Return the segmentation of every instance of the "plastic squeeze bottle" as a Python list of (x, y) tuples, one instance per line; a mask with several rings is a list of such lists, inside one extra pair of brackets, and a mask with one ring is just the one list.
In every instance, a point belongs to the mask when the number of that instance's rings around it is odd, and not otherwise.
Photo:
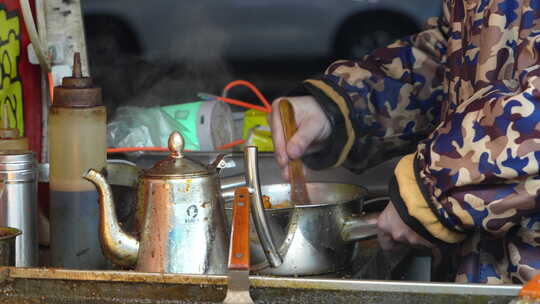
[(73, 71), (72, 76), (63, 78), (61, 86), (55, 87), (54, 92), (54, 102), (49, 111), (48, 126), (50, 174), (49, 178), (50, 196), (49, 216), (50, 214), (51, 262), (52, 266), (76, 269), (103, 269), (107, 268), (108, 263), (101, 250), (98, 234), (98, 194), (94, 185), (82, 178), (83, 174), (89, 169), (104, 170), (106, 166), (106, 109), (102, 102), (101, 88), (94, 86), (92, 78), (82, 76), (80, 56), (77, 52), (74, 57)]

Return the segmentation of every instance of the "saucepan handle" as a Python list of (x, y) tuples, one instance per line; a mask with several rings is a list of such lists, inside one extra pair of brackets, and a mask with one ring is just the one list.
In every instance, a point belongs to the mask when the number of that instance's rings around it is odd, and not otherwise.
[(364, 215), (354, 216), (348, 219), (345, 223), (343, 227), (341, 232), (343, 240), (347, 242), (351, 242), (363, 240), (371, 238), (377, 236), (377, 220), (380, 213), (378, 212)]
[(231, 201), (234, 197), (234, 193), (236, 188), (244, 186), (246, 186), (246, 180), (244, 174), (242, 173), (243, 174), (228, 177), (224, 178), (221, 178), (220, 184), (221, 194), (222, 198), (226, 201)]
[[(370, 212), (370, 213), (358, 215), (354, 215), (346, 220), (341, 232), (343, 240), (347, 242), (351, 242), (363, 240), (375, 237), (377, 234), (377, 223), (380, 212)], [(364, 207), (369, 206), (380, 203), (388, 202), (390, 198), (386, 197), (380, 197), (378, 198), (371, 199), (364, 202)]]
[(244, 150), (244, 156), (246, 179), (251, 199), (251, 205), (253, 221), (260, 241), (269, 264), (273, 267), (278, 267), (283, 263), (283, 259), (279, 253), (275, 244), (274, 239), (268, 225), (267, 215), (264, 209), (263, 201), (258, 171), (258, 160), (257, 147), (253, 146), (247, 146)]

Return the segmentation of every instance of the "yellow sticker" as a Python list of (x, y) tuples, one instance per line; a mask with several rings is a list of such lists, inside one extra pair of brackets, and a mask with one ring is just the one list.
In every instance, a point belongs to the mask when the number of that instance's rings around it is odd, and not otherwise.
[(19, 72), (19, 63), (21, 51), (20, 34), (20, 17), (13, 12), (7, 12), (4, 7), (0, 6), (0, 71), (1, 75), (0, 90), (0, 116), (3, 121), (4, 105), (7, 103), (9, 127), (19, 129), (20, 136), (24, 136), (23, 107), (23, 90)]

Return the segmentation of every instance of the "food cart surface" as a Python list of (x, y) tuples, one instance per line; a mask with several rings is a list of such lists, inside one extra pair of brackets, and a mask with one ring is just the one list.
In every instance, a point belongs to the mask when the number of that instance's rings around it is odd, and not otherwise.
[[(134, 272), (130, 271), (81, 271), (39, 268), (24, 268), (2, 267), (0, 271), (0, 303), (46, 303), (50, 304), (63, 303), (221, 303), (226, 293), (226, 276), (197, 276)], [(517, 296), (521, 286), (515, 285), (504, 285), (500, 286), (488, 285), (404, 282), (392, 281), (374, 281), (306, 278), (290, 278), (250, 276), (251, 295), (256, 303), (427, 303), (508, 303)]]

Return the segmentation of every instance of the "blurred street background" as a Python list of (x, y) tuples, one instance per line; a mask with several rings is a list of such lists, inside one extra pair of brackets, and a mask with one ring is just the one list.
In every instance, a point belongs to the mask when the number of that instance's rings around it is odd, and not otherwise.
[[(420, 31), (427, 18), (440, 15), (440, 1), (430, 0), (310, 0), (209, 0), (201, 1), (169, 0), (151, 1), (129, 0), (85, 0), (82, 2), (91, 72), (97, 84), (102, 86), (106, 105), (111, 116), (117, 107), (125, 105), (144, 106), (168, 105), (198, 100), (197, 93), (203, 92), (218, 95), (228, 82), (238, 79), (248, 80), (256, 85), (269, 100), (285, 94), (306, 78), (322, 72), (333, 60), (345, 58), (358, 58), (375, 48), (387, 45), (396, 39)], [(259, 103), (248, 90), (236, 88), (230, 92), (233, 97), (251, 102)]]

